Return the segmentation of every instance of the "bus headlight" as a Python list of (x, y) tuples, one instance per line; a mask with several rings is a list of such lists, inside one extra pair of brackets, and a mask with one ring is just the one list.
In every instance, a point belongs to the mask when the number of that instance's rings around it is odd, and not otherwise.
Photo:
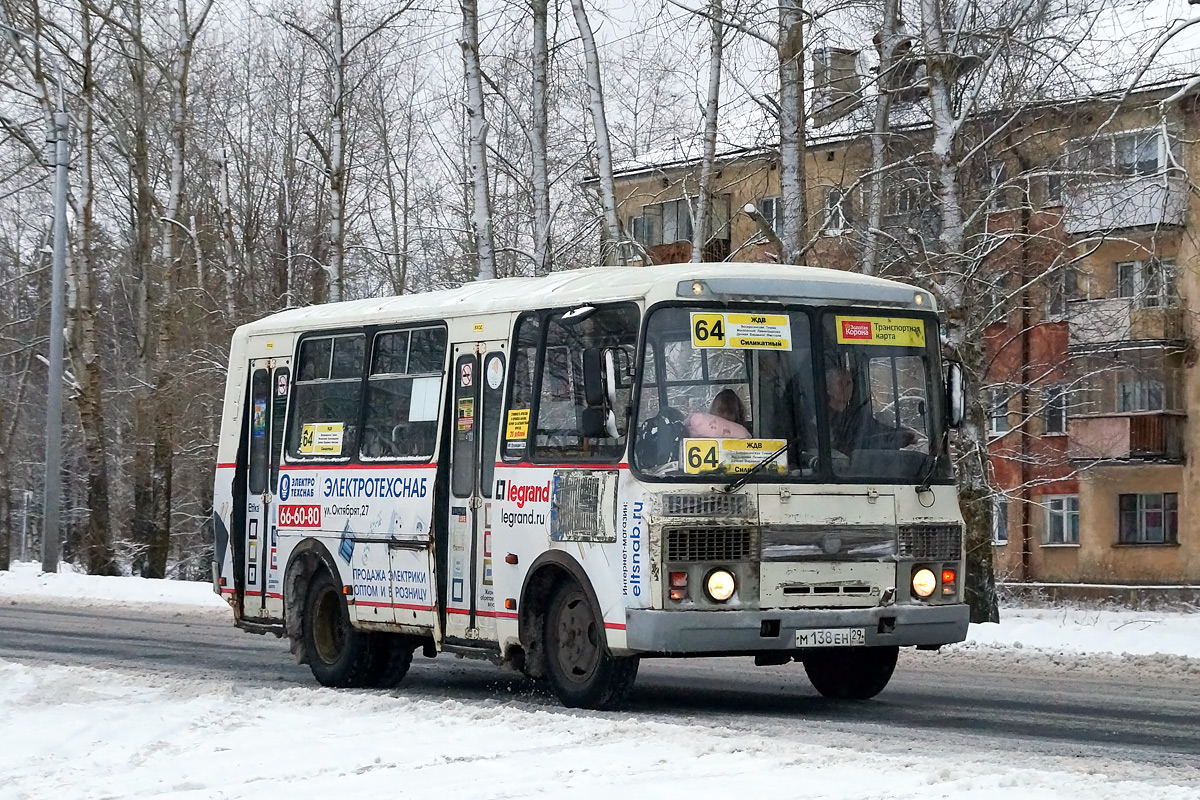
[(716, 602), (725, 602), (733, 595), (736, 587), (735, 577), (726, 569), (717, 569), (710, 573), (706, 581), (706, 592), (711, 599)]
[(937, 586), (937, 579), (933, 572), (927, 568), (918, 569), (913, 575), (912, 580), (912, 587), (915, 594), (921, 598), (927, 598), (932, 595)]

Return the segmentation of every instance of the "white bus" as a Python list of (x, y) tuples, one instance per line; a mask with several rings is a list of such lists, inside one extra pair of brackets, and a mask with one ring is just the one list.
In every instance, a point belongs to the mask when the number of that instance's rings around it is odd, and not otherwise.
[(544, 679), (566, 706), (610, 707), (629, 693), (641, 657), (753, 655), (757, 664), (800, 663), (823, 696), (871, 698), (889, 682), (900, 646), (935, 647), (965, 639), (969, 612), (963, 601), (963, 527), (950, 466), (948, 431), (961, 418), (961, 370), (940, 360), (938, 317), (930, 294), (898, 282), (809, 267), (724, 263), (583, 270), (470, 284), (457, 289), (288, 310), (238, 328), (232, 339), (214, 490), (214, 587), (232, 606), (238, 628), (289, 637), (295, 656), (327, 687), (392, 687), (404, 677), (416, 649), (488, 658)]

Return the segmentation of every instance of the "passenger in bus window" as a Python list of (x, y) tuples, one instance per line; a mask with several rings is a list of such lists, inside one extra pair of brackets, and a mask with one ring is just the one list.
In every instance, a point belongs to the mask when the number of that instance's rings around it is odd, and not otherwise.
[(750, 439), (751, 435), (746, 425), (744, 404), (734, 390), (726, 388), (718, 392), (711, 404), (708, 412), (694, 412), (688, 415), (684, 423), (688, 435), (692, 437), (704, 437), (726, 439)]
[(858, 449), (899, 449), (917, 442), (920, 434), (908, 427), (893, 427), (879, 421), (872, 414), (868, 397), (858, 397), (850, 370), (836, 365), (826, 371), (826, 388), (827, 392), (831, 443), (833, 449), (847, 455)]

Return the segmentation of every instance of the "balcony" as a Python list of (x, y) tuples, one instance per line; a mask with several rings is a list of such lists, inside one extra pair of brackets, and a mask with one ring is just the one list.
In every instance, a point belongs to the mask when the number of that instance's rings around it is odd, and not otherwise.
[(1149, 341), (1181, 341), (1185, 338), (1183, 309), (1179, 307), (1145, 306), (1145, 298), (1130, 298), (1126, 297), (1079, 301), (1071, 301), (1068, 305), (1069, 347), (1074, 350), (1090, 350), (1101, 344), (1108, 345), (1116, 342)]
[(1081, 182), (1064, 190), (1063, 205), (1063, 229), (1070, 234), (1082, 234), (1140, 227), (1183, 226), (1187, 208), (1187, 182), (1185, 176), (1174, 174), (1157, 174)]
[(1109, 415), (1071, 418), (1068, 422), (1069, 443), (1068, 452), (1069, 459), (1086, 461), (1109, 460), (1154, 460), (1177, 461), (1183, 459), (1183, 439), (1187, 418), (1183, 414), (1166, 412), (1151, 412), (1128, 415)]

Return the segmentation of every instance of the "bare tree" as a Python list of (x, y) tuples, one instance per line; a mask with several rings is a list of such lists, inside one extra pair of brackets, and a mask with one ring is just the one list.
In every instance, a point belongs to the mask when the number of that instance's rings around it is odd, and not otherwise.
[(596, 140), (598, 172), (598, 186), (603, 220), (601, 264), (615, 264), (620, 262), (620, 242), (622, 238), (617, 212), (613, 176), (612, 152), (605, 113), (603, 86), (601, 80), (599, 56), (589, 19), (582, 0), (570, 0), (576, 23), (582, 40), (589, 97), (589, 108)]
[(488, 132), (479, 48), (477, 0), (459, 0), (462, 11), (462, 36), (460, 43), (463, 55), (466, 92), (466, 110), (469, 128), (468, 141), (469, 156), (468, 165), (472, 188), (472, 221), (477, 259), (477, 280), (488, 280), (496, 277), (496, 267), (492, 228), (491, 206), (486, 139)]

